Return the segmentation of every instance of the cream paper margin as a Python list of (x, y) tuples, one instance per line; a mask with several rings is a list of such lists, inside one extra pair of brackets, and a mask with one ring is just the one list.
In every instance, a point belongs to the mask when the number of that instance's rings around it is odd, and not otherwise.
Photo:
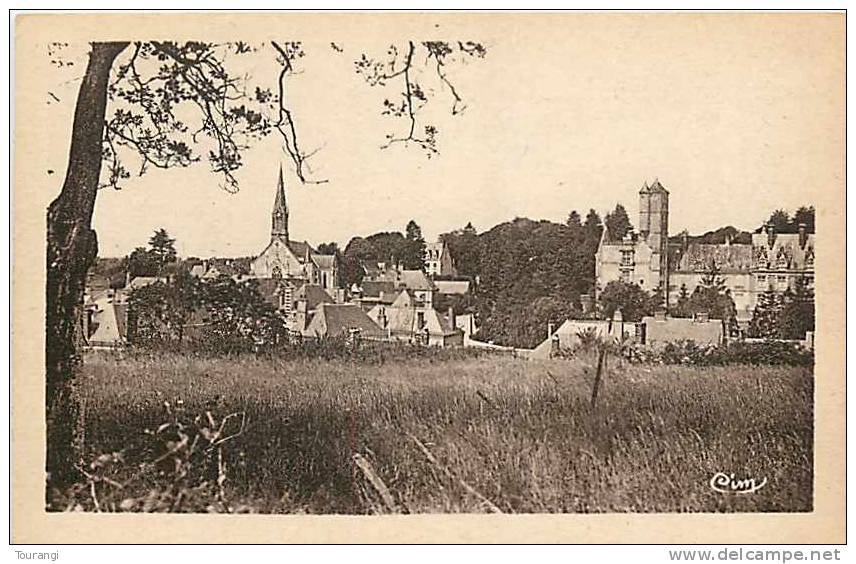
[[(845, 541), (845, 144), (845, 79), (844, 75), (845, 13), (698, 13), (543, 13), (450, 13), (305, 13), (123, 13), (107, 14), (48, 14), (18, 15), (15, 26), (13, 216), (11, 424), (11, 541), (17, 543), (550, 543), (836, 543)], [(760, 27), (772, 18), (794, 18), (793, 26), (828, 28), (828, 50), (842, 81), (826, 93), (836, 99), (834, 115), (820, 115), (840, 149), (824, 157), (840, 182), (829, 186), (813, 186), (811, 197), (818, 210), (818, 232), (823, 239), (816, 258), (817, 342), (814, 512), (798, 514), (629, 514), (336, 516), (77, 514), (50, 514), (44, 511), (44, 373), (45, 208), (32, 205), (34, 191), (46, 180), (38, 156), (48, 143), (46, 128), (28, 118), (47, 92), (46, 77), (31, 71), (27, 61), (52, 41), (76, 42), (140, 39), (190, 39), (219, 40), (283, 38), (337, 40), (380, 34), (394, 40), (436, 36), (435, 23), (440, 22), (446, 38), (514, 35), (519, 26), (535, 26), (546, 34), (561, 33), (561, 25), (586, 17), (593, 25), (605, 18), (634, 25), (647, 18), (646, 25), (688, 26), (704, 18), (747, 18)], [(58, 194), (62, 173), (52, 177)]]

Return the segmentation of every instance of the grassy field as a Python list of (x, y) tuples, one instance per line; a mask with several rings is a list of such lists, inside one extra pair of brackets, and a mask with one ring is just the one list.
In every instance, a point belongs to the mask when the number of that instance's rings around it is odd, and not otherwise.
[[(371, 365), (336, 361), (286, 361), (246, 357), (214, 360), (179, 356), (129, 356), (89, 355), (81, 388), (85, 404), (86, 449), (90, 456), (124, 451), (112, 460), (113, 482), (128, 482), (118, 495), (106, 481), (95, 484), (100, 509), (201, 511), (208, 510), (304, 513), (455, 512), (642, 512), (811, 511), (812, 505), (813, 377), (809, 368), (726, 367), (700, 368), (611, 364), (595, 411), (588, 406), (593, 373), (590, 361), (532, 361), (495, 357)], [(242, 434), (222, 444), (219, 486), (169, 493), (169, 505), (118, 500), (127, 497), (143, 499), (148, 491), (168, 491), (171, 481), (190, 480), (177, 465), (145, 470), (144, 464), (158, 455), (151, 431), (176, 418), (189, 419), (209, 409), (216, 421), (233, 412), (247, 415)], [(751, 495), (714, 492), (708, 483), (716, 471), (768, 480), (764, 487)]]

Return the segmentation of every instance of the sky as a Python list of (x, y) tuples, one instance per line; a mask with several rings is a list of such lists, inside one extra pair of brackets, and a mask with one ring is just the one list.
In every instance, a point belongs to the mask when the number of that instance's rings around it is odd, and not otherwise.
[[(299, 74), (290, 80), (288, 96), (303, 147), (318, 152), (311, 158), (312, 176), (325, 184), (300, 184), (275, 135), (247, 150), (239, 175), (240, 192), (224, 192), (204, 161), (185, 169), (156, 170), (128, 180), (121, 191), (106, 189), (99, 192), (94, 218), (102, 256), (120, 256), (145, 243), (155, 228), (167, 228), (183, 256), (245, 256), (259, 253), (268, 241), (278, 168), (284, 166), (292, 238), (315, 243), (338, 241), (343, 247), (350, 238), (387, 230), (402, 230), (414, 218), (427, 240), (471, 222), (480, 232), (516, 217), (564, 221), (571, 209), (607, 211), (622, 202), (636, 224), (639, 188), (657, 178), (670, 192), (670, 232), (699, 233), (725, 225), (754, 230), (774, 209), (814, 204), (811, 191), (842, 182), (844, 65), (840, 22), (828, 18), (805, 20), (798, 17), (747, 18), (703, 16), (678, 20), (661, 17), (570, 17), (535, 25), (521, 19), (473, 28), (468, 39), (482, 41), (489, 48), (485, 59), (450, 67), (449, 74), (468, 107), (461, 115), (451, 116), (449, 91), (425, 78), (434, 96), (425, 116), (439, 129), (439, 154), (429, 159), (418, 148), (398, 145), (381, 150), (386, 133), (403, 133), (406, 124), (381, 115), (381, 100), (397, 93), (397, 84), (386, 90), (370, 87), (352, 70), (359, 53), (382, 54), (391, 41), (403, 45), (397, 36), (349, 34), (341, 53), (330, 48), (337, 35), (306, 41)], [(68, 156), (68, 131), (87, 47), (80, 43), (69, 50), (79, 64), (60, 70), (45, 64), (56, 98), (43, 108), (52, 139), (44, 154), (46, 200), (59, 192)], [(270, 49), (263, 49), (230, 64), (259, 84), (274, 86), (277, 68)]]

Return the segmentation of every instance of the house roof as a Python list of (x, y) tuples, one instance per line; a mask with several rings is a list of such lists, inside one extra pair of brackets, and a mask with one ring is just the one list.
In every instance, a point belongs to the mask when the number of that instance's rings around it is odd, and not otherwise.
[(354, 304), (329, 304), (325, 303), (319, 305), (317, 312), (310, 322), (306, 332), (313, 336), (323, 336), (332, 337), (348, 335), (351, 329), (360, 329), (362, 337), (375, 338), (382, 338), (385, 334), (360, 307)]
[(421, 270), (400, 270), (397, 279), (398, 286), (403, 286), (411, 290), (429, 290), (433, 289), (432, 282), (428, 279), (426, 274)]
[(307, 310), (314, 310), (321, 304), (332, 304), (336, 302), (320, 285), (306, 284), (300, 287), (295, 295), (295, 300), (301, 299), (305, 299), (306, 301)]
[(470, 282), (466, 280), (461, 281), (459, 280), (435, 280), (434, 284), (437, 290), (440, 294), (453, 295), (459, 295), (468, 294), (470, 287)]
[[(386, 323), (385, 327), (396, 333), (410, 333), (415, 334), (423, 332), (426, 326), (430, 335), (441, 335), (445, 336), (453, 334), (460, 330), (452, 326), (452, 320), (431, 308), (422, 308), (399, 306), (402, 296), (408, 296), (407, 292), (403, 291), (392, 306), (377, 305), (367, 315), (380, 326), (383, 318)], [(419, 328), (418, 319), (421, 312), (423, 327)]]
[(392, 296), (395, 292), (395, 284), (391, 281), (364, 281), (361, 285), (362, 293), (363, 297), (380, 297), (381, 293)]

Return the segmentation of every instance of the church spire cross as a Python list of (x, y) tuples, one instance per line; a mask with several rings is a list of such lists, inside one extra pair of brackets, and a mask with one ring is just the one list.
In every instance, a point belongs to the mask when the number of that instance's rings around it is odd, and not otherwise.
[(283, 238), (287, 241), (289, 236), (288, 231), (288, 210), (285, 191), (282, 168), (280, 163), (278, 181), (275, 200), (272, 212), (272, 229), (271, 234), (272, 238)]

